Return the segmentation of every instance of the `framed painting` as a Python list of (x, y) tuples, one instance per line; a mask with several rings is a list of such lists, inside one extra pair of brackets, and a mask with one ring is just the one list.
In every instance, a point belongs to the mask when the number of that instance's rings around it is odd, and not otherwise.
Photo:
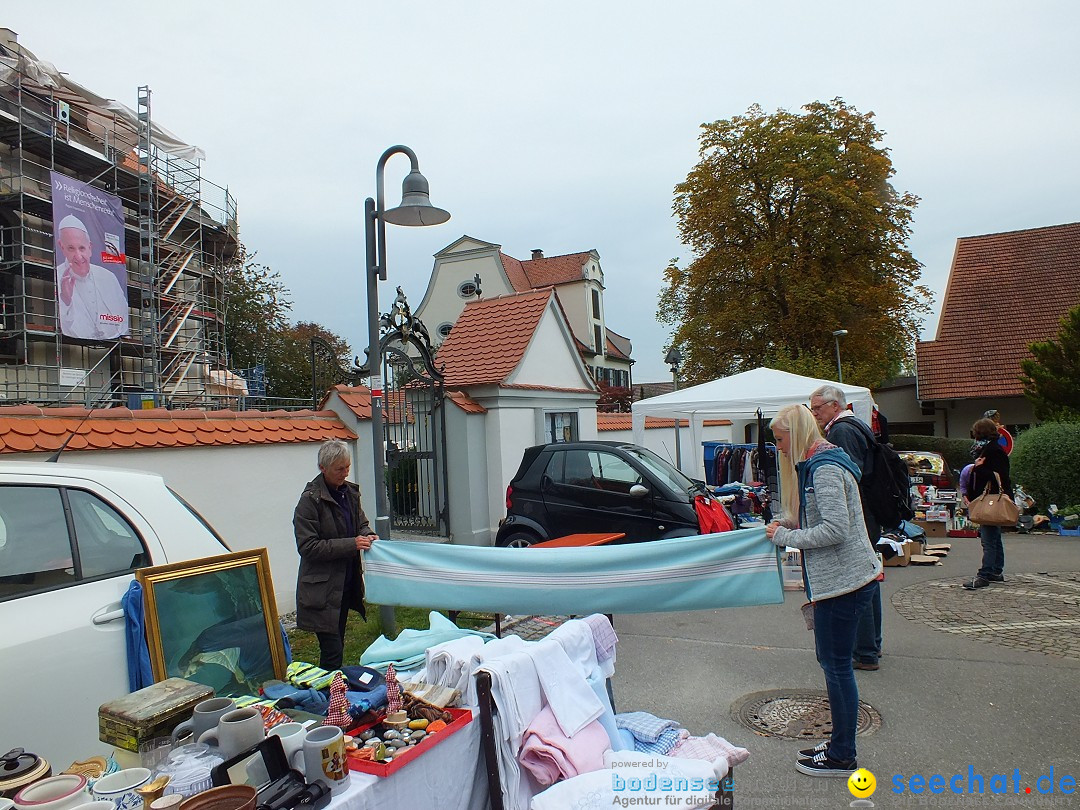
[(136, 576), (144, 591), (146, 633), (155, 682), (170, 677), (180, 677), (213, 687), (219, 696), (258, 694), (258, 687), (267, 680), (284, 678), (286, 663), (266, 548), (262, 548), (137, 570)]

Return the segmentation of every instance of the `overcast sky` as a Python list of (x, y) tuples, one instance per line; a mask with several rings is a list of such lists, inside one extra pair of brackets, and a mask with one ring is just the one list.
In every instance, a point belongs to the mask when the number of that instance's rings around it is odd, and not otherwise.
[[(1080, 221), (1076, 197), (1080, 182), (1078, 85), (1080, 2), (1056, 2), (684, 2), (497, 1), (311, 2), (224, 0), (173, 3), (9, 0), (0, 21), (18, 33), (21, 44), (92, 90), (135, 106), (138, 85), (151, 86), (153, 119), (207, 152), (203, 176), (230, 189), (238, 201), (241, 238), (292, 290), (295, 319), (319, 321), (346, 338), (358, 355), (366, 345), (362, 220), (363, 198), (374, 195), (376, 161), (387, 147), (401, 142), (415, 149), (435, 202), (453, 215), (439, 228), (388, 228), (389, 280), (380, 292), (384, 310), (400, 283), (415, 306), (422, 297), (435, 252), (465, 234), (494, 243), (521, 260), (540, 247), (548, 256), (597, 249), (605, 274), (607, 324), (633, 340), (636, 382), (670, 378), (662, 359), (668, 333), (654, 318), (664, 268), (672, 257), (688, 260), (671, 213), (673, 190), (697, 161), (699, 124), (741, 114), (754, 102), (770, 111), (838, 97), (876, 118), (897, 171), (893, 185), (921, 196), (910, 245), (936, 298), (925, 335), (933, 333), (957, 237)], [(409, 161), (397, 156), (387, 166), (387, 205), (396, 205)]]

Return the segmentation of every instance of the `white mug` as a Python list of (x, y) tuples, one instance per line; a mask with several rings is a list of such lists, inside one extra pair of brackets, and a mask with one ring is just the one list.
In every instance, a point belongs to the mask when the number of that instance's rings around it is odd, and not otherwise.
[(256, 708), (246, 707), (228, 712), (221, 717), (216, 727), (200, 735), (197, 742), (213, 744), (220, 748), (225, 758), (228, 759), (252, 747), (265, 738), (265, 729), (262, 715)]
[(267, 736), (278, 736), (281, 740), (282, 745), (289, 767), (304, 772), (303, 748), (307, 727), (311, 721), (307, 723), (289, 722), (280, 724), (272, 728), (267, 732)]
[(303, 743), (304, 771), (308, 782), (321, 781), (336, 795), (348, 787), (350, 774), (346, 760), (344, 737), (342, 730), (335, 726), (323, 725), (307, 731)]
[(95, 782), (92, 789), (92, 794), (95, 800), (108, 800), (113, 802), (118, 810), (141, 810), (143, 806), (143, 799), (136, 789), (149, 782), (152, 774), (148, 768), (138, 767), (120, 770), (102, 777)]

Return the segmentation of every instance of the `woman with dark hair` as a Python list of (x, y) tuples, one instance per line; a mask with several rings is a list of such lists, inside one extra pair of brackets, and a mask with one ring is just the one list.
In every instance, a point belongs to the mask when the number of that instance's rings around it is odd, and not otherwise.
[[(999, 429), (993, 419), (985, 417), (974, 422), (971, 434), (974, 440), (970, 453), (975, 460), (968, 489), (968, 497), (973, 500), (981, 495), (988, 485), (991, 493), (1003, 492), (1010, 498), (1015, 496), (1009, 475), (1009, 458), (999, 442)], [(971, 581), (963, 585), (964, 589), (971, 590), (987, 587), (992, 582), (1004, 582), (1003, 570), (1005, 561), (1002, 540), (1002, 527), (981, 525), (979, 531), (983, 552), (981, 567)]]
[(805, 591), (812, 611), (816, 656), (825, 676), (833, 727), (831, 740), (800, 752), (795, 769), (811, 776), (849, 777), (857, 768), (855, 738), (858, 710), (858, 693), (852, 662), (859, 616), (878, 594), (881, 562), (871, 546), (864, 521), (858, 484), (859, 468), (842, 449), (825, 441), (810, 409), (802, 404), (783, 407), (770, 424), (781, 459), (781, 496), (784, 519), (767, 525), (766, 534), (775, 545), (799, 548), (802, 552)]

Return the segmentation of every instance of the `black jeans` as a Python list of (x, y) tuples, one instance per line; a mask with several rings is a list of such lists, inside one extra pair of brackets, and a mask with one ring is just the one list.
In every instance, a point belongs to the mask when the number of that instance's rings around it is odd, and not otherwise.
[(347, 595), (343, 595), (339, 621), (339, 628), (337, 632), (324, 632), (316, 633), (320, 649), (320, 656), (319, 667), (328, 671), (333, 671), (341, 668), (343, 660), (344, 641), (349, 611)]

